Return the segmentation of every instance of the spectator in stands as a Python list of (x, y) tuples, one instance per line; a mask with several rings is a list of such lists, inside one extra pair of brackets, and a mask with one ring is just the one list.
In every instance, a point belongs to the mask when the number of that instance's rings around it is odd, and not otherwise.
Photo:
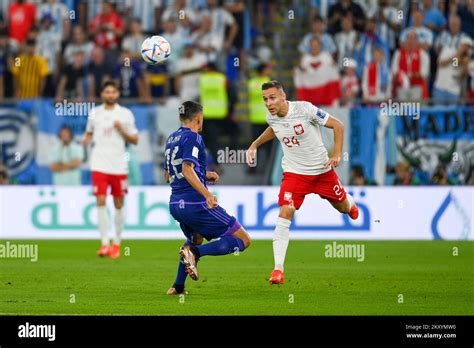
[(171, 46), (172, 50), (172, 56), (168, 60), (168, 70), (171, 75), (175, 75), (177, 60), (181, 57), (183, 49), (187, 39), (186, 33), (178, 28), (176, 19), (171, 18), (163, 22), (163, 27), (164, 31), (162, 35), (167, 39)]
[(162, 5), (163, 1), (159, 0), (125, 0), (126, 13), (128, 17), (136, 18), (141, 20), (141, 31), (150, 34), (154, 34), (159, 32), (161, 27), (161, 21), (160, 23), (161, 14), (163, 9)]
[(467, 68), (470, 58), (469, 52), (472, 47), (472, 41), (468, 36), (461, 38), (458, 50), (449, 46), (443, 47), (438, 58), (438, 66), (436, 78), (433, 88), (433, 96), (437, 102), (453, 104), (459, 101), (461, 95), (463, 83), (463, 72), (467, 72)]
[(214, 63), (209, 63), (206, 67), (200, 77), (199, 84), (200, 102), (204, 108), (204, 114), (205, 122), (207, 126), (203, 128), (203, 138), (206, 139), (206, 144), (215, 159), (217, 157), (217, 151), (223, 145), (219, 141), (219, 136), (230, 132), (228, 128), (229, 123), (227, 119), (229, 107), (228, 85), (226, 75), (219, 71)]
[[(125, 36), (122, 42), (122, 50), (130, 52), (131, 56), (137, 59), (141, 59), (141, 46), (146, 37), (143, 33), (141, 27), (141, 19), (135, 18), (130, 21), (129, 28), (129, 34)], [(174, 49), (173, 52), (174, 54)]]
[(403, 100), (418, 100), (425, 99), (429, 97), (427, 81), (430, 69), (430, 59), (428, 54), (425, 50), (421, 48), (418, 42), (416, 31), (412, 31), (407, 34), (407, 38), (404, 46), (395, 52), (392, 62), (391, 72), (393, 80), (395, 84), (394, 91), (398, 99)]
[(301, 59), (300, 65), (294, 69), (294, 80), (296, 89), (297, 100), (309, 101), (315, 105), (335, 105), (339, 102), (341, 89), (339, 71), (331, 54), (327, 52), (321, 52), (319, 39), (313, 38), (311, 41), (311, 54), (304, 54)]
[(71, 22), (68, 16), (70, 16), (68, 6), (65, 4), (56, 0), (48, 0), (38, 5), (36, 16), (36, 21), (39, 23), (45, 15), (49, 14), (52, 18), (52, 28), (53, 32), (59, 36), (61, 41), (65, 40), (69, 38), (71, 27)]
[(187, 100), (198, 101), (199, 99), (199, 80), (202, 68), (206, 65), (206, 58), (203, 54), (196, 50), (192, 41), (188, 41), (185, 46), (184, 53), (182, 57), (177, 60), (176, 68), (175, 89), (180, 98), (183, 102)]
[(197, 49), (206, 56), (207, 62), (216, 62), (217, 56), (222, 50), (222, 42), (217, 34), (211, 30), (212, 28), (212, 21), (210, 16), (204, 15), (201, 20), (201, 23), (198, 29), (191, 34), (191, 39), (195, 44)]
[[(252, 128), (252, 138), (256, 139), (264, 132), (267, 126), (266, 116), (268, 112), (262, 99), (262, 91), (261, 87), (263, 83), (271, 81), (272, 66), (268, 63), (259, 65), (257, 69), (257, 75), (249, 79), (247, 83), (248, 99), (249, 118)], [(263, 173), (270, 156), (272, 143), (268, 142), (260, 147), (256, 167), (249, 167), (248, 173), (253, 174), (258, 172)]]
[(53, 173), (53, 185), (81, 185), (81, 176), (80, 167), (83, 160), (83, 148), (73, 140), (74, 138), (72, 129), (66, 125), (60, 127), (59, 136), (60, 143), (54, 147), (50, 153), (49, 162), (49, 167)]
[[(219, 6), (217, 0), (206, 0), (207, 6), (207, 10), (205, 10), (205, 14), (211, 18), (211, 29), (212, 35), (216, 37), (218, 41), (218, 51), (217, 62), (218, 66), (222, 71), (226, 71), (226, 58), (233, 44), (235, 38), (238, 32), (239, 28), (233, 16), (225, 9), (221, 6)], [(228, 33), (226, 36), (227, 29), (228, 27)]]
[(244, 44), (244, 29), (245, 31), (244, 22), (244, 18), (246, 9), (245, 0), (224, 0), (224, 9), (234, 16), (235, 21), (239, 29), (235, 38), (233, 44), (239, 51), (243, 48)]
[(417, 39), (421, 48), (428, 51), (432, 47), (434, 38), (433, 37), (433, 32), (429, 29), (423, 25), (424, 18), (422, 10), (415, 9), (412, 16), (413, 26), (410, 27), (403, 30), (400, 37), (401, 47), (406, 42), (408, 38), (408, 34), (411, 32), (415, 32), (417, 36)]
[(363, 98), (365, 104), (378, 104), (389, 99), (391, 96), (391, 89), (390, 68), (386, 59), (385, 58), (383, 49), (376, 46), (373, 53), (373, 61), (368, 65), (364, 69), (362, 84)]
[(150, 97), (157, 98), (160, 104), (164, 104), (167, 98), (170, 94), (170, 87), (168, 71), (168, 62), (155, 65), (147, 65), (145, 70), (144, 81), (146, 90), (145, 97), (147, 103), (150, 99)]
[(435, 6), (433, 6), (432, 0), (423, 0), (423, 14), (424, 18), (423, 25), (429, 29), (433, 32), (435, 36), (439, 33), (445, 28), (446, 24), (446, 19), (439, 9)]
[(461, 24), (460, 17), (456, 15), (449, 16), (449, 30), (445, 30), (441, 32), (441, 33), (437, 38), (434, 47), (438, 55), (443, 47), (449, 47), (458, 50), (461, 39), (466, 37), (469, 38), (467, 34), (461, 31)]
[(43, 95), (46, 79), (46, 77), (49, 73), (48, 63), (45, 58), (37, 54), (36, 53), (36, 41), (32, 39), (27, 39), (24, 53), (20, 54), (19, 59), (20, 64), (13, 64), (12, 70), (12, 74), (14, 77), (14, 83), (13, 87), (14, 93), (14, 97), (21, 98), (37, 98)]
[(360, 90), (360, 86), (359, 81), (356, 74), (357, 64), (355, 60), (351, 58), (349, 58), (344, 65), (343, 76), (341, 82), (341, 105), (347, 107), (351, 107), (355, 101), (359, 94)]
[(14, 96), (14, 94), (12, 68), (14, 62), (14, 58), (18, 56), (18, 47), (15, 40), (10, 39), (8, 35), (8, 31), (6, 27), (2, 27), (4, 28), (0, 28), (0, 68), (3, 72), (2, 73), (2, 77), (4, 89), (3, 97), (9, 98)]
[(372, 55), (374, 46), (378, 46), (384, 51), (384, 55), (389, 62), (390, 58), (390, 54), (389, 50), (388, 45), (376, 32), (376, 22), (374, 18), (369, 18), (366, 22), (366, 30), (362, 35), (354, 53), (354, 59), (356, 60), (358, 68), (357, 73), (358, 76), (361, 80), (364, 67), (370, 63), (371, 63), (373, 59)]
[(93, 38), (95, 43), (99, 46), (105, 49), (106, 55), (106, 61), (111, 63), (115, 61), (119, 51), (119, 44), (124, 31), (124, 24), (120, 16), (114, 9), (112, 5), (109, 1), (104, 1), (102, 4), (101, 12), (93, 19), (89, 26), (89, 33)]
[(377, 23), (377, 28), (376, 30), (381, 39), (385, 41), (388, 45), (391, 55), (396, 48), (396, 38), (400, 32), (402, 27), (402, 19), (397, 8), (390, 5), (390, 0), (380, 0), (379, 3), (379, 7), (375, 14), (375, 19)]
[(375, 186), (378, 184), (374, 180), (366, 178), (364, 172), (363, 166), (361, 165), (353, 165), (351, 169), (350, 174), (349, 185), (356, 186)]
[(89, 62), (94, 44), (88, 40), (81, 26), (74, 26), (72, 33), (72, 42), (68, 43), (65, 48), (63, 56), (64, 56), (64, 64), (72, 64), (74, 60), (74, 56), (76, 52), (83, 52), (85, 56), (86, 62)]
[(27, 38), (30, 31), (35, 22), (36, 8), (35, 4), (28, 2), (24, 0), (13, 0), (9, 7), (8, 12), (9, 37), (14, 40), (19, 44), (23, 43)]
[(85, 54), (79, 51), (74, 54), (74, 60), (72, 64), (67, 64), (63, 67), (60, 78), (57, 90), (56, 97), (56, 101), (61, 101), (64, 99), (79, 100), (77, 101), (83, 100), (85, 95), (84, 90), (84, 80), (86, 75), (85, 64)]
[(349, 14), (351, 14), (354, 21), (354, 28), (358, 31), (362, 32), (365, 27), (365, 20), (366, 16), (361, 6), (351, 0), (341, 0), (335, 4), (330, 7), (329, 12), (328, 18), (329, 29), (330, 33), (335, 34), (341, 31), (341, 19)]
[[(468, 100), (468, 105), (474, 106), (474, 58), (471, 54), (471, 57), (466, 69), (465, 73), (467, 78), (467, 84), (466, 89), (465, 96)], [(474, 179), (474, 173), (471, 178)]]
[(130, 52), (126, 51), (122, 51), (115, 65), (114, 78), (119, 86), (121, 98), (140, 98), (142, 102), (147, 97), (146, 90), (146, 82), (144, 78), (144, 70), (141, 62), (131, 56)]
[(0, 185), (9, 185), (10, 183), (10, 181), (8, 173), (8, 168), (5, 166), (1, 164), (0, 165)]
[(105, 54), (103, 49), (97, 46), (93, 48), (91, 56), (91, 61), (88, 66), (87, 71), (87, 80), (89, 99), (92, 101), (100, 97), (101, 87), (105, 81), (111, 80), (114, 73), (113, 67), (105, 62)]
[(396, 165), (395, 170), (395, 175), (396, 173), (393, 185), (404, 185), (402, 186), (411, 185), (420, 185), (421, 183), (419, 179), (413, 174), (413, 170), (407, 162), (400, 162)]
[(188, 5), (186, 0), (176, 0), (172, 3), (165, 9), (161, 18), (161, 22), (165, 22), (169, 20), (174, 20), (177, 24), (178, 30), (190, 35), (192, 29), (197, 25), (199, 21), (198, 14), (193, 8)]
[(440, 164), (435, 168), (435, 170), (431, 178), (430, 179), (430, 185), (444, 186), (449, 185), (458, 185), (459, 181), (449, 176), (448, 171), (446, 167), (446, 165)]
[(11, 42), (8, 37), (8, 33), (5, 28), (1, 28), (0, 31), (0, 102), (6, 97), (12, 97), (13, 93), (12, 80), (11, 72), (10, 71), (16, 51), (12, 45), (10, 44)]
[(474, 37), (474, 0), (467, 0), (465, 4), (459, 4), (457, 13), (461, 20), (461, 30), (470, 36), (471, 38)]
[(61, 46), (61, 37), (60, 33), (56, 32), (53, 27), (53, 18), (50, 13), (45, 13), (41, 19), (41, 24), (39, 33), (37, 39), (38, 53), (48, 61), (49, 73), (46, 79), (46, 84), (44, 96), (49, 97), (53, 97), (56, 85), (57, 78), (59, 74), (59, 58)]
[(359, 33), (353, 29), (353, 20), (350, 14), (342, 18), (342, 30), (335, 35), (335, 40), (337, 48), (337, 60), (339, 69), (344, 69), (344, 62), (353, 57), (356, 46), (359, 39)]
[(311, 32), (305, 35), (298, 45), (298, 49), (301, 54), (309, 54), (311, 50), (311, 43), (312, 38), (317, 38), (321, 43), (321, 50), (332, 54), (336, 54), (336, 46), (330, 34), (325, 33), (325, 22), (321, 17), (317, 16), (312, 20)]

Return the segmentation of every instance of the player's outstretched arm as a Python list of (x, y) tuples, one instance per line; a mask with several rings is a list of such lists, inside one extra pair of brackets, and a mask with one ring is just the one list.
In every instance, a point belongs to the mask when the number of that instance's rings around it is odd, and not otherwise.
[(257, 149), (262, 145), (271, 140), (275, 138), (275, 134), (272, 127), (268, 126), (265, 130), (251, 145), (247, 151), (246, 156), (247, 164), (251, 167), (254, 163), (254, 161)]
[(326, 167), (331, 166), (338, 167), (341, 159), (342, 153), (344, 133), (344, 126), (342, 122), (335, 118), (329, 115), (329, 118), (324, 126), (327, 128), (333, 129), (334, 135), (334, 151), (332, 156), (325, 164)]
[(182, 165), (182, 172), (184, 177), (191, 186), (204, 197), (209, 208), (214, 208), (218, 206), (217, 199), (202, 183), (199, 179), (194, 169), (194, 164), (190, 162), (184, 161)]

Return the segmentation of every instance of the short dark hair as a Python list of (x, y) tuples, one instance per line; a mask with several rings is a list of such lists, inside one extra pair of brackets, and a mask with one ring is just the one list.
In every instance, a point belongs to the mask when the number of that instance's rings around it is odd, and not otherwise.
[(112, 80), (108, 80), (104, 82), (101, 88), (101, 92), (103, 92), (107, 87), (111, 86), (118, 90), (119, 90), (118, 84), (114, 81)]
[(273, 81), (266, 82), (262, 84), (262, 91), (265, 90), (272, 88), (276, 88), (282, 90), (283, 90), (282, 84), (279, 82), (275, 80), (271, 80)]
[(71, 126), (67, 124), (62, 124), (59, 130), (58, 134), (59, 134), (64, 130), (68, 131), (71, 138), (74, 138), (74, 134), (73, 130)]
[(195, 116), (203, 111), (203, 106), (200, 104), (196, 102), (192, 101), (185, 101), (179, 108), (179, 115), (180, 121), (184, 122), (185, 121), (189, 121), (193, 120)]

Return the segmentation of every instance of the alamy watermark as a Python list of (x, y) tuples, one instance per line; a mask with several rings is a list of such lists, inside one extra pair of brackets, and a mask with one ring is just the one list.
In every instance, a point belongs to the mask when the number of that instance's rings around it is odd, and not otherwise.
[(36, 262), (38, 259), (38, 244), (19, 244), (11, 243), (8, 241), (5, 243), (0, 243), (0, 258), (23, 258), (30, 259), (31, 262)]
[[(248, 150), (240, 149), (231, 149), (228, 147), (226, 147), (217, 151), (217, 163), (222, 164), (243, 164), (248, 163), (248, 157), (250, 154)], [(257, 150), (251, 154), (253, 154), (253, 161), (249, 162), (249, 166), (254, 167), (257, 165)]]
[(89, 116), (90, 111), (96, 106), (94, 102), (70, 102), (65, 99), (61, 102), (55, 102), (55, 112), (56, 116), (74, 116), (78, 117), (83, 116)]
[(363, 262), (365, 259), (365, 244), (349, 244), (345, 243), (343, 244), (339, 244), (335, 241), (330, 244), (325, 244), (325, 258), (355, 258), (359, 262)]
[(388, 101), (380, 104), (380, 111), (381, 115), (386, 116), (400, 116), (413, 117), (413, 119), (418, 120), (420, 117), (420, 102), (395, 102), (390, 99)]

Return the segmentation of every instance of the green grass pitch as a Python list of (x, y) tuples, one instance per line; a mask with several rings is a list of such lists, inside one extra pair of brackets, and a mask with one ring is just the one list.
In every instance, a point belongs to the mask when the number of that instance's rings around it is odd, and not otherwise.
[[(474, 315), (474, 242), (419, 241), (349, 241), (345, 243), (364, 243), (366, 260), (326, 258), (323, 251), (328, 241), (290, 241), (286, 262), (285, 285), (271, 287), (267, 281), (273, 266), (272, 241), (254, 241), (250, 248), (239, 255), (229, 255), (221, 257), (205, 257), (199, 262), (200, 281), (187, 280), (188, 295), (182, 297), (165, 295), (166, 291), (174, 281), (181, 241), (124, 241), (121, 248), (129, 247), (130, 255), (114, 260), (95, 256), (99, 243), (95, 241), (38, 241), (39, 257), (37, 263), (26, 259), (0, 259), (0, 315), (270, 315)], [(31, 241), (10, 241), (10, 243), (34, 243)], [(453, 256), (453, 247), (458, 248), (458, 256)]]

